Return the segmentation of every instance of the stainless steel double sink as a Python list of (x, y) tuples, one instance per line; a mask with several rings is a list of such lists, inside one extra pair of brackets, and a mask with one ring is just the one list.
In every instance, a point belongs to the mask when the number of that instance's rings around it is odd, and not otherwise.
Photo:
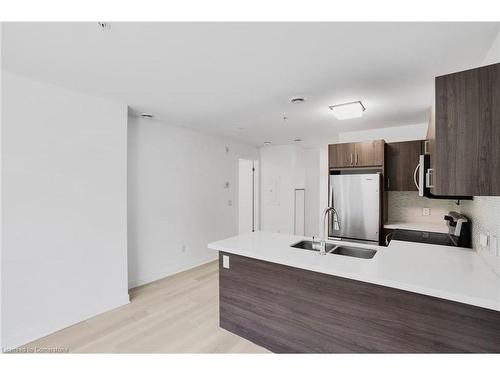
[[(361, 248), (350, 246), (337, 245), (329, 243), (326, 243), (326, 248), (325, 250), (327, 254), (333, 254), (353, 257), (365, 259), (371, 259), (376, 255), (377, 250)], [(316, 244), (309, 240), (303, 240), (289, 246), (296, 248), (313, 251), (320, 251), (316, 246)]]

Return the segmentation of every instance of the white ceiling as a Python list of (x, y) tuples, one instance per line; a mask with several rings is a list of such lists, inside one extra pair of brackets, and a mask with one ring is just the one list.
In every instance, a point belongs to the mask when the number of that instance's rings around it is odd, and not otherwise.
[[(258, 145), (268, 140), (276, 144), (290, 143), (295, 138), (302, 138), (306, 144), (325, 143), (341, 132), (426, 122), (432, 99), (433, 77), (443, 74), (479, 65), (499, 30), (499, 23), (111, 23), (110, 31), (102, 32), (95, 23), (4, 23), (2, 33), (2, 65), (6, 70), (88, 93), (106, 96), (126, 103), (136, 112), (152, 112), (158, 120), (170, 125), (186, 127)], [(340, 121), (335, 119), (327, 105), (361, 99), (367, 110), (362, 118)], [(290, 104), (289, 99), (296, 95), (307, 97), (304, 104)]]

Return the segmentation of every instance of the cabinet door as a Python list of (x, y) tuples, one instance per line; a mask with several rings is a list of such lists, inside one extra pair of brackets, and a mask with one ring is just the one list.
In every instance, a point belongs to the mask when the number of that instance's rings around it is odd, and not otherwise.
[[(433, 171), (435, 178), (436, 162), (436, 137), (435, 132), (436, 134), (435, 125), (435, 103), (431, 109), (431, 110), (428, 128), (426, 139), (423, 145), (423, 153), (430, 155), (430, 164), (429, 168)], [(434, 186), (430, 188), (431, 193), (439, 195), (434, 184), (430, 186)], [(426, 184), (426, 181), (421, 182)]]
[(419, 161), (419, 157), (422, 151), (422, 145), (423, 141), (409, 141), (407, 142), (403, 142), (387, 143), (386, 148), (385, 170), (386, 176), (386, 190), (391, 191), (416, 191), (417, 189), (414, 180), (414, 173)]
[(329, 168), (341, 168), (350, 167), (354, 166), (355, 153), (354, 144), (352, 143), (343, 143), (339, 144), (335, 144), (329, 145)]
[(374, 141), (370, 141), (360, 142), (355, 144), (355, 163), (354, 163), (356, 167), (360, 167), (383, 166), (384, 156), (384, 140), (376, 140)]
[(436, 78), (436, 140), (434, 154), (434, 168), (432, 182), (435, 186), (435, 193), (445, 195), (482, 195), (487, 196), (500, 195), (500, 63)]

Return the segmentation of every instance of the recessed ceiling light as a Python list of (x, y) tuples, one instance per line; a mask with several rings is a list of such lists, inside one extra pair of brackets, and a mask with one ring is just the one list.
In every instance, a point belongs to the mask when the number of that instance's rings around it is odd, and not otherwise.
[(270, 145), (273, 143), (270, 141), (266, 141), (262, 143), (264, 143), (264, 145)]
[(98, 22), (98, 25), (101, 31), (105, 31), (110, 30), (111, 26), (109, 23), (105, 22)]
[(329, 106), (333, 113), (336, 118), (340, 120), (346, 119), (357, 118), (362, 117), (363, 113), (366, 109), (361, 101), (356, 101), (352, 102), (344, 103)]
[(303, 97), (294, 97), (290, 99), (291, 103), (296, 104), (304, 103), (305, 102), (305, 98)]
[(147, 119), (151, 119), (155, 116), (153, 114), (147, 113), (141, 113), (140, 116), (142, 118)]
[(293, 142), (300, 142), (303, 140), (299, 138), (297, 138), (293, 140), (295, 141)]

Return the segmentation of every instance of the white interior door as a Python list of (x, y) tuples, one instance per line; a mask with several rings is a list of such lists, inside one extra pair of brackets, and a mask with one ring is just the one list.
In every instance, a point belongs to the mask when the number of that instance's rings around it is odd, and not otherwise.
[(258, 207), (258, 162), (251, 160), (243, 159), (239, 159), (239, 174), (238, 197), (239, 234), (248, 233), (258, 229), (258, 218), (259, 214)]
[(301, 235), (301, 236), (305, 235), (305, 189), (295, 189), (294, 206), (294, 234), (297, 235)]

